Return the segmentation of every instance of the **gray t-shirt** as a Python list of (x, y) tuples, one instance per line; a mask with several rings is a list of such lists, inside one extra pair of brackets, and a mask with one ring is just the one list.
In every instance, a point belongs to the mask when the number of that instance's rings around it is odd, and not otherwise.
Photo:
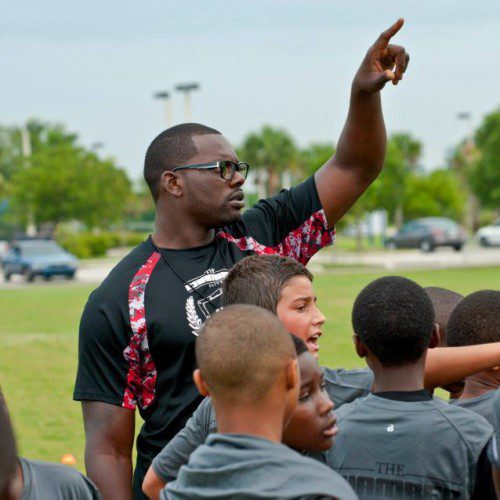
[(327, 392), (335, 405), (335, 409), (339, 408), (344, 404), (351, 402), (358, 398), (366, 396), (371, 393), (374, 380), (373, 372), (369, 368), (348, 370), (342, 369), (334, 369), (323, 367), (324, 378)]
[(59, 464), (19, 458), (23, 476), (23, 488), (21, 496), (21, 500), (100, 500), (101, 496), (94, 484), (86, 477), (76, 470), (64, 465)]
[(488, 457), (490, 461), (495, 467), (500, 468), (500, 391), (496, 389), (495, 396), (493, 402), (493, 424), (495, 431), (494, 436), (490, 443), (488, 450)]
[(327, 464), (345, 477), (361, 498), (468, 498), (474, 492), (478, 462), (493, 433), (493, 428), (484, 418), (470, 411), (436, 399), (406, 401), (382, 398), (373, 394), (342, 407), (337, 413), (338, 434), (334, 445), (326, 454)]
[(282, 444), (251, 436), (231, 434), (212, 434), (207, 438), (206, 442), (191, 454), (188, 464), (181, 467), (177, 480), (170, 483), (161, 491), (160, 500), (199, 499), (211, 498), (247, 500), (254, 499), (315, 499), (336, 498), (344, 500), (357, 498), (352, 489), (342, 477), (323, 464), (301, 455)]
[[(184, 427), (163, 449), (155, 458), (151, 464), (156, 474), (166, 482), (174, 480), (177, 476), (179, 468), (187, 462), (191, 453), (199, 446), (204, 443), (209, 434), (217, 432), (217, 422), (210, 398), (205, 398), (195, 411)], [(364, 397), (369, 393), (373, 383), (373, 372), (368, 369), (350, 370), (323, 368), (327, 392), (337, 408), (346, 402), (350, 402), (359, 397)], [(323, 454), (316, 454), (315, 458), (322, 460)]]
[(493, 405), (493, 401), (495, 397), (495, 394), (499, 392), (499, 390), (493, 390), (485, 393), (475, 398), (459, 399), (450, 400), (449, 403), (461, 407), (466, 408), (479, 414), (483, 416), (490, 424), (494, 425)]

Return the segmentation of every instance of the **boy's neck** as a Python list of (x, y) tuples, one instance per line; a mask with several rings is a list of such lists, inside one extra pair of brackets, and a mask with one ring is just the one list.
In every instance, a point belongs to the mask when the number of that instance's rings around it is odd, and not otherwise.
[(459, 399), (470, 399), (478, 397), (490, 391), (498, 389), (500, 384), (500, 375), (497, 371), (492, 373), (491, 371), (484, 371), (466, 378), (463, 392)]
[(406, 364), (401, 366), (391, 367), (382, 366), (379, 362), (370, 363), (374, 376), (373, 392), (406, 392), (422, 390), (424, 389), (425, 358), (422, 363), (420, 360), (413, 364)]
[(218, 433), (229, 434), (241, 434), (263, 438), (275, 442), (281, 442), (284, 424), (286, 407), (284, 401), (274, 401), (270, 398), (253, 404), (222, 403), (213, 398), (213, 403), (217, 418), (218, 428)]

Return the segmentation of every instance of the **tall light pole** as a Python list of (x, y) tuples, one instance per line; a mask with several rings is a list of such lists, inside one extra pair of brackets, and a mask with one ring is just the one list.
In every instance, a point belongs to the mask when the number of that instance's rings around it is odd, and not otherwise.
[(171, 104), (170, 93), (166, 91), (159, 91), (154, 94), (154, 98), (157, 99), (164, 101), (165, 105), (165, 112), (167, 128), (170, 128), (173, 124), (172, 108)]
[(183, 92), (184, 96), (184, 122), (191, 122), (191, 95), (192, 91), (200, 89), (200, 84), (193, 82), (189, 83), (180, 84), (175, 87), (177, 91)]
[[(467, 168), (470, 166), (474, 160), (475, 153), (474, 134), (472, 122), (472, 114), (469, 112), (463, 111), (458, 113), (457, 114), (457, 119), (466, 122), (467, 126), (467, 136), (461, 152)], [(471, 232), (475, 230), (477, 224), (479, 208), (479, 204), (477, 199), (471, 190), (466, 179), (466, 172), (460, 172), (467, 196), (466, 205), (465, 223), (467, 227)]]
[[(31, 140), (29, 130), (27, 125), (21, 127), (21, 144), (23, 157), (25, 158), (27, 166), (29, 167), (30, 158), (32, 153)], [(31, 204), (27, 208), (27, 223), (26, 232), (27, 236), (33, 237), (36, 236), (36, 228), (33, 208)]]

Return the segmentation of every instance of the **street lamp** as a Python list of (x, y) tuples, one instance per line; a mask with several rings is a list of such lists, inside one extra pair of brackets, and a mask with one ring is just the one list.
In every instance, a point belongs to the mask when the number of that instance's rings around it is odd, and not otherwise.
[(165, 112), (166, 118), (167, 128), (171, 127), (173, 124), (172, 108), (171, 105), (170, 93), (165, 91), (159, 91), (154, 94), (154, 98), (156, 99), (163, 100), (165, 104)]
[(184, 96), (184, 122), (191, 122), (191, 95), (192, 91), (200, 89), (200, 84), (193, 82), (189, 83), (180, 84), (175, 87), (177, 91), (183, 92)]

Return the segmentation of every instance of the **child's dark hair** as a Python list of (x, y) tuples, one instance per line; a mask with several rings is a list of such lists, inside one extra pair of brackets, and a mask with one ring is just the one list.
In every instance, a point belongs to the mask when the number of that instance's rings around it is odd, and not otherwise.
[(460, 346), (473, 345), (500, 341), (500, 291), (490, 290), (482, 290), (473, 293), (464, 298), (453, 311), (448, 322), (448, 346)]
[(422, 287), (410, 280), (402, 277), (392, 276), (378, 279), (366, 286), (357, 297), (353, 308), (352, 319), (354, 331), (362, 342), (376, 357), (385, 366), (397, 366), (416, 362), (422, 355), (428, 346), (432, 334), (434, 322), (434, 313), (432, 303)]
[(292, 334), (290, 334), (292, 338), (294, 345), (296, 351), (297, 357), (301, 355), (305, 352), (309, 352), (306, 345), (302, 339)]
[(245, 258), (234, 266), (223, 282), (223, 301), (225, 306), (236, 304), (246, 304), (255, 305), (276, 313), (276, 308), (281, 296), (282, 289), (291, 278), (298, 276), (303, 276), (312, 281), (314, 276), (301, 264), (294, 260), (276, 255), (254, 255)]

